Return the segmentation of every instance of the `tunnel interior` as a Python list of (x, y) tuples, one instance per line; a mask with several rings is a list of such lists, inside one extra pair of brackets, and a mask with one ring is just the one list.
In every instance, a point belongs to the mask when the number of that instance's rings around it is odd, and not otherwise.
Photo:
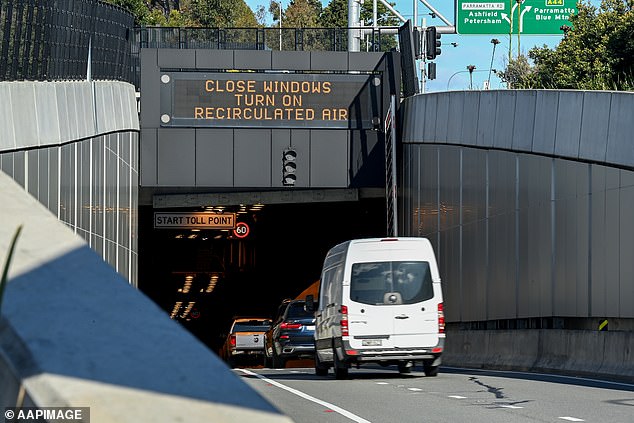
[(231, 230), (153, 229), (153, 214), (156, 210), (149, 206), (140, 207), (139, 216), (139, 289), (155, 302), (173, 319), (181, 324), (211, 349), (217, 352), (225, 338), (234, 316), (272, 317), (283, 298), (294, 298), (319, 279), (323, 259), (329, 248), (348, 239), (385, 236), (385, 198), (366, 198), (351, 202), (257, 205), (242, 205), (236, 221), (248, 223), (249, 233), (245, 238), (237, 238)]

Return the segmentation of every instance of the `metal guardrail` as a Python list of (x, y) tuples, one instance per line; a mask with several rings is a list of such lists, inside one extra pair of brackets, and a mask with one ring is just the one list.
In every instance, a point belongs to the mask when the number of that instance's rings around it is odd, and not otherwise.
[(91, 57), (91, 74), (94, 79), (133, 81), (133, 70), (131, 60), (132, 29), (134, 25), (134, 16), (118, 7), (94, 0), (58, 0), (54, 2), (43, 0), (0, 0), (0, 80), (63, 80), (86, 79), (88, 71), (89, 45)]

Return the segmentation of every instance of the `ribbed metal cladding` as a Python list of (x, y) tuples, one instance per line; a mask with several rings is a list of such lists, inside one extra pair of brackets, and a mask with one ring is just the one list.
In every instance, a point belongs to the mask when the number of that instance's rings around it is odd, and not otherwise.
[(634, 319), (634, 226), (632, 216), (634, 204), (634, 149), (632, 145), (634, 94), (614, 92), (531, 91), (430, 93), (406, 99), (402, 106), (404, 146), (403, 192), (407, 193), (400, 216), (405, 236), (428, 236), (437, 251), (444, 288), (447, 320), (451, 322), (469, 322), (556, 317), (587, 318), (609, 317)]
[(130, 82), (134, 79), (131, 51), (131, 46), (134, 17), (122, 9), (104, 2), (93, 0), (58, 0), (54, 2), (42, 0), (0, 0), (0, 81), (21, 80), (69, 80), (86, 79), (88, 66), (89, 46), (91, 46), (92, 78), (97, 79), (120, 80)]

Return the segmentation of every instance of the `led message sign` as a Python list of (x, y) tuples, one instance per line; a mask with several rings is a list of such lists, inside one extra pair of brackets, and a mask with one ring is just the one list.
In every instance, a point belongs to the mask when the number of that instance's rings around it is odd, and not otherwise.
[(372, 117), (380, 115), (381, 83), (380, 75), (372, 75), (257, 73), (210, 73), (175, 72), (161, 74), (161, 126), (214, 127), (301, 128), (347, 128), (363, 129), (372, 128)]

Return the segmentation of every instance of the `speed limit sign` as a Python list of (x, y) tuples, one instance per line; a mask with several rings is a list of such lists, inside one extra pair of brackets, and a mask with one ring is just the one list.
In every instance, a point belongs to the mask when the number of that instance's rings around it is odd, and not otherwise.
[(244, 238), (248, 236), (250, 229), (248, 225), (246, 223), (242, 222), (238, 222), (236, 225), (235, 229), (233, 231), (234, 236), (238, 238)]

